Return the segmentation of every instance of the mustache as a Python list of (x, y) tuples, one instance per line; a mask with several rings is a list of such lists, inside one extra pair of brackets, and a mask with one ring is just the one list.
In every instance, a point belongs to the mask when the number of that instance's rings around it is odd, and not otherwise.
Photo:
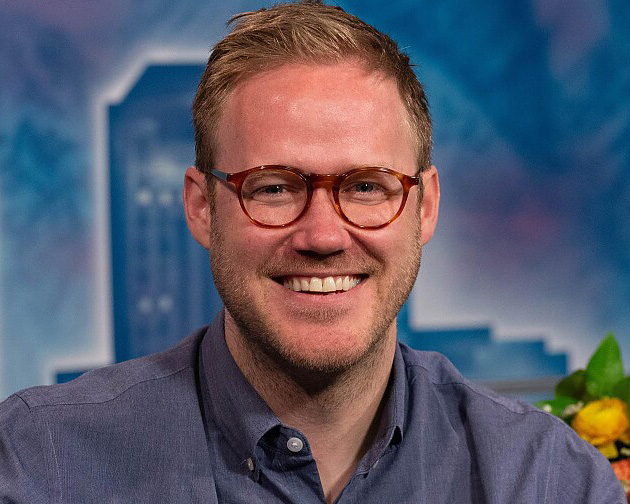
[(350, 273), (357, 273), (369, 275), (373, 275), (382, 268), (380, 263), (375, 259), (362, 255), (349, 255), (345, 252), (329, 255), (322, 255), (314, 253), (307, 253), (297, 254), (292, 257), (272, 258), (267, 261), (261, 266), (260, 271), (263, 275), (270, 277), (275, 277), (302, 272), (307, 272), (313, 274), (335, 271)]

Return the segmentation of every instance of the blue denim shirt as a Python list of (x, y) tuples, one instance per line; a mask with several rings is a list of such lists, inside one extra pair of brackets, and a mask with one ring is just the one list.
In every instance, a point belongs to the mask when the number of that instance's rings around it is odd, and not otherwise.
[[(315, 461), (304, 434), (280, 422), (245, 379), (226, 348), (221, 315), (209, 328), (200, 330), (169, 351), (90, 372), (68, 384), (32, 388), (13, 395), (0, 405), (0, 503), (73, 503), (80, 504), (105, 503), (325, 503)], [(625, 504), (623, 492), (606, 459), (559, 420), (518, 401), (502, 398), (463, 378), (443, 356), (433, 353), (417, 352), (399, 344), (396, 355), (377, 438), (336, 502), (341, 504), (392, 503), (503, 504), (534, 503)]]

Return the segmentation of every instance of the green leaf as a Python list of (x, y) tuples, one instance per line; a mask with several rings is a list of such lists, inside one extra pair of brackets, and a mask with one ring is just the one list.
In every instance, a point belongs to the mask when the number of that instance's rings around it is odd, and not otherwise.
[(612, 389), (612, 396), (620, 399), (626, 402), (630, 407), (630, 376), (626, 376), (621, 380), (614, 385)]
[(571, 405), (575, 404), (578, 402), (575, 398), (569, 397), (557, 397), (552, 400), (540, 401), (535, 403), (535, 406), (540, 409), (561, 418), (565, 419), (573, 415), (565, 415), (564, 413), (566, 408)]
[(624, 378), (622, 361), (619, 347), (613, 334), (609, 332), (591, 358), (586, 369), (586, 390), (588, 394), (594, 398), (600, 398), (604, 396), (609, 396), (613, 393), (613, 388), (618, 382)]
[(583, 399), (586, 388), (586, 371), (583, 369), (579, 369), (574, 372), (557, 383), (555, 390), (555, 397), (570, 397), (579, 400)]

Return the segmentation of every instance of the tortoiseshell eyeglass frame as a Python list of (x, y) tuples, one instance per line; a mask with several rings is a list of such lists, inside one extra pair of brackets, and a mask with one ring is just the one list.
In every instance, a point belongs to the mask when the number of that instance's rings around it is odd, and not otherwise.
[[(404, 208), (410, 189), (420, 183), (420, 176), (409, 176), (387, 168), (377, 167), (367, 167), (357, 168), (341, 174), (319, 174), (305, 173), (291, 166), (277, 165), (263, 165), (236, 173), (227, 173), (211, 168), (210, 173), (218, 179), (233, 185), (243, 211), (248, 218), (257, 226), (270, 229), (285, 228), (297, 222), (306, 212), (310, 205), (314, 188), (330, 186), (333, 196), (334, 207), (338, 215), (347, 223), (358, 228), (371, 230), (380, 229), (390, 224), (400, 216)], [(285, 224), (275, 225), (267, 224), (257, 221), (249, 214), (243, 201), (241, 190), (245, 180), (249, 175), (264, 170), (287, 171), (300, 177), (305, 183), (307, 190), (307, 195), (303, 210), (293, 219)], [(393, 217), (383, 224), (374, 226), (360, 225), (353, 222), (344, 214), (339, 201), (339, 191), (344, 179), (356, 173), (375, 171), (391, 174), (401, 182), (403, 189), (403, 193), (400, 207)]]

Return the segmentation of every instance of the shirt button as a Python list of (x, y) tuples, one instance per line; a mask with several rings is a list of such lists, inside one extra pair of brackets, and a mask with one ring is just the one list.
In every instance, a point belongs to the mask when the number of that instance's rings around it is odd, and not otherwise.
[(291, 452), (296, 453), (300, 452), (302, 450), (303, 446), (303, 442), (300, 438), (296, 437), (292, 437), (288, 439), (287, 443), (287, 447)]
[(247, 466), (250, 471), (254, 471), (255, 467), (254, 463), (252, 459), (253, 458), (248, 458), (246, 462), (247, 464)]

